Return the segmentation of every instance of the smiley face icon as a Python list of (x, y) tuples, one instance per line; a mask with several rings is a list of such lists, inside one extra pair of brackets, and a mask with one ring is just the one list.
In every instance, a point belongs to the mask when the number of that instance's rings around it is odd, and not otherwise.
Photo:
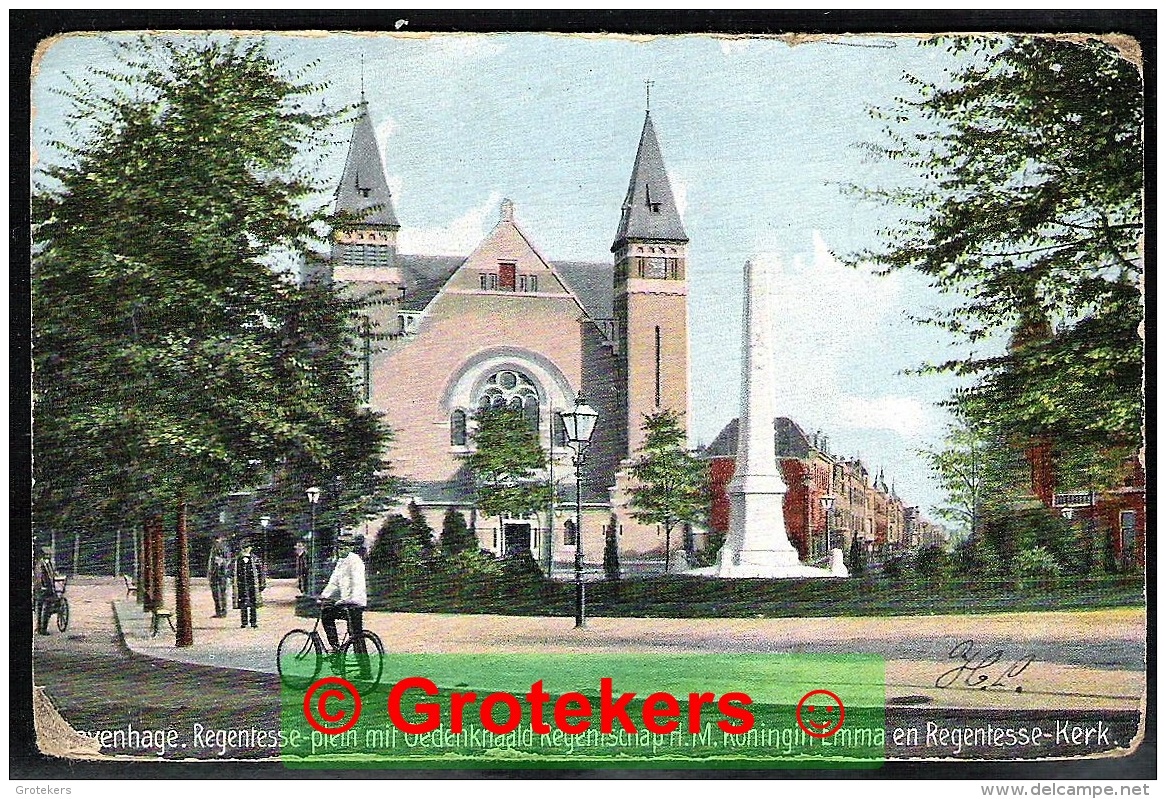
[(805, 694), (799, 702), (796, 709), (796, 719), (800, 728), (812, 737), (825, 738), (834, 735), (841, 727), (845, 717), (845, 708), (839, 697), (833, 692), (823, 689), (818, 689)]

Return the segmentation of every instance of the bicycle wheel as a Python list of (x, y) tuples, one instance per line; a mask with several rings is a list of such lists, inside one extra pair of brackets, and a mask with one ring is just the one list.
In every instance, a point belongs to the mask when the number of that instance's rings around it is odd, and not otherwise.
[(68, 600), (64, 597), (60, 597), (57, 611), (57, 626), (59, 631), (63, 633), (67, 630), (69, 619), (69, 607)]
[(303, 690), (314, 682), (320, 673), (323, 665), (323, 654), (318, 637), (302, 629), (289, 631), (281, 640), (277, 650), (277, 668), (282, 682), (286, 687)]
[[(344, 642), (339, 654), (338, 675), (346, 679), (358, 681), (374, 689), (379, 685), (384, 669), (384, 648), (380, 638), (372, 632), (364, 630), (357, 637)], [(355, 644), (359, 640), (364, 643), (365, 654), (357, 653)]]

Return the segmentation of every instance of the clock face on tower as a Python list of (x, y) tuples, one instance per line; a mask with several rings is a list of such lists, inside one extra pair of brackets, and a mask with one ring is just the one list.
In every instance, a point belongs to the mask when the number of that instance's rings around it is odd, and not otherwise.
[(662, 279), (666, 278), (666, 262), (664, 258), (656, 257), (650, 257), (646, 259), (645, 277), (652, 278)]

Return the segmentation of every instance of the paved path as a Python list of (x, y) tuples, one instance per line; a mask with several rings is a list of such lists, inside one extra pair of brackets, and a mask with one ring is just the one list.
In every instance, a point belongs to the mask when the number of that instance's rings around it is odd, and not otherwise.
[[(1144, 653), (1145, 612), (1139, 608), (1095, 611), (920, 617), (858, 618), (700, 619), (593, 618), (582, 632), (573, 628), (573, 619), (484, 615), (366, 613), (365, 626), (380, 635), (392, 653), (562, 653), (635, 652), (650, 653), (727, 652), (872, 653), (887, 657), (888, 698), (927, 696), (933, 706), (965, 708), (1038, 709), (1055, 708), (1137, 710), (1145, 690)], [(115, 604), (127, 647), (149, 657), (273, 674), (276, 647), (283, 634), (294, 627), (311, 627), (311, 620), (294, 616), (294, 583), (272, 580), (259, 615), (260, 629), (239, 629), (237, 615), (215, 620), (206, 582), (194, 582), (195, 647), (176, 649), (170, 629), (156, 637), (149, 636), (149, 617), (123, 595)], [(1004, 652), (1004, 668), (1015, 659), (1036, 656), (1024, 675), (1024, 694), (989, 692), (968, 688), (935, 689), (935, 678), (955, 664), (948, 656), (953, 646), (966, 639)]]

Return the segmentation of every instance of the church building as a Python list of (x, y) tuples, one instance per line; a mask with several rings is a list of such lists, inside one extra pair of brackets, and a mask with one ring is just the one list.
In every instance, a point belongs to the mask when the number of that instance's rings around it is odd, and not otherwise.
[[(376, 298), (369, 310), (363, 364), (366, 401), (383, 415), (395, 434), (390, 455), (395, 473), (407, 483), (404, 502), (415, 501), (435, 531), (450, 506), (464, 512), (482, 548), (503, 556), (528, 548), (541, 564), (573, 562), (578, 537), (574, 526), (575, 477), (558, 412), (572, 408), (580, 394), (600, 414), (583, 472), (582, 546), (587, 564), (600, 563), (608, 527), (614, 525), (624, 564), (661, 559), (664, 543), (662, 532), (633, 520), (627, 504), (627, 467), (642, 441), (642, 417), (667, 408), (688, 416), (687, 236), (674, 198), (651, 115), (646, 114), (623, 206), (611, 205), (615, 231), (610, 258), (592, 262), (552, 261), (541, 252), (535, 237), (521, 226), (519, 205), (504, 199), (495, 226), (470, 254), (456, 257), (401, 253), (396, 242), (400, 228), (366, 101), (361, 103), (336, 197), (337, 210), (361, 221), (335, 236), (326, 276), (342, 290)], [(473, 482), (462, 461), (472, 446), (475, 410), (502, 406), (522, 410), (551, 457), (550, 477), (556, 486), (556, 505), (526, 518), (488, 518), (473, 509)]]

